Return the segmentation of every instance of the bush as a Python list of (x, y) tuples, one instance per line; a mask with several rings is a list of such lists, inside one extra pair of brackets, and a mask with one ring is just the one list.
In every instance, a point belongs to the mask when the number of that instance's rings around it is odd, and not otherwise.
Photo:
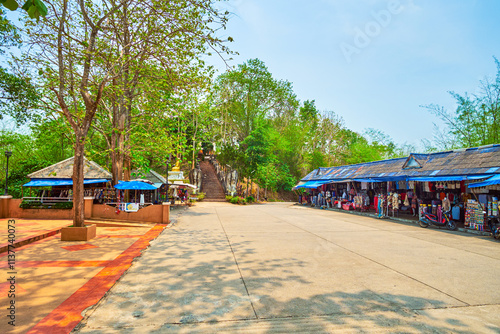
[(22, 201), (19, 206), (20, 208), (27, 209), (33, 208), (36, 209), (72, 209), (73, 207), (73, 202), (60, 202), (48, 205), (43, 203), (39, 201)]
[(236, 204), (240, 204), (244, 205), (248, 202), (247, 201), (246, 199), (239, 196), (234, 196), (236, 197), (232, 197), (229, 201), (231, 202), (229, 203)]
[(201, 192), (197, 194), (198, 199), (196, 200), (199, 201), (203, 201), (203, 200), (205, 197), (205, 193)]
[(249, 196), (246, 198), (246, 202), (250, 203), (255, 202), (255, 198), (253, 196)]
[(31, 208), (37, 206), (41, 206), (42, 204), (41, 202), (37, 202), (31, 201), (29, 202), (24, 200), (20, 203), (19, 207), (25, 209)]
[(226, 197), (226, 201), (232, 202), (231, 201), (233, 198), (233, 196), (227, 195)]
[(57, 209), (72, 209), (73, 207), (73, 202), (59, 202), (52, 205), (52, 208)]

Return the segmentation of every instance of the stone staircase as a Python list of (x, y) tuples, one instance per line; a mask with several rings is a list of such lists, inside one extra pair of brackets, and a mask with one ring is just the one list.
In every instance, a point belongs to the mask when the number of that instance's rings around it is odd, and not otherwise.
[(201, 191), (205, 193), (205, 197), (204, 201), (211, 202), (226, 202), (224, 191), (217, 177), (214, 166), (210, 162), (206, 161), (202, 161), (200, 164), (200, 168), (202, 172)]

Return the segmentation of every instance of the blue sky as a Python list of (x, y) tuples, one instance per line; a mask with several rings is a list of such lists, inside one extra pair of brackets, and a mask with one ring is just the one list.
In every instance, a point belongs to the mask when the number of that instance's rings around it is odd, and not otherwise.
[[(481, 79), (497, 73), (493, 56), (500, 58), (500, 1), (496, 0), (394, 0), (230, 0), (225, 6), (233, 13), (225, 33), (236, 40), (229, 46), (239, 53), (230, 64), (236, 65), (252, 58), (258, 58), (265, 62), (274, 77), (291, 81), (299, 100), (315, 100), (319, 110), (332, 110), (344, 119), (348, 128), (361, 133), (367, 128), (380, 129), (399, 144), (407, 143), (419, 146), (423, 138), (433, 139), (433, 123), (441, 123), (420, 105), (435, 103), (454, 110), (455, 104), (448, 91), (475, 93)], [(223, 68), (223, 64), (214, 60), (216, 67)]]

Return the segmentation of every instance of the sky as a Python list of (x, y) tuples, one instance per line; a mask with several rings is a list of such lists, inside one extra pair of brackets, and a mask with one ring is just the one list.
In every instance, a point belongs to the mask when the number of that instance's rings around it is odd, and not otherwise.
[[(478, 92), (479, 80), (496, 75), (494, 56), (500, 59), (500, 0), (274, 0), (229, 0), (224, 6), (232, 13), (223, 37), (231, 36), (235, 41), (227, 46), (238, 53), (229, 64), (235, 66), (253, 58), (263, 60), (274, 78), (290, 81), (300, 101), (313, 100), (320, 111), (333, 111), (344, 119), (346, 127), (360, 133), (369, 128), (380, 130), (391, 137), (395, 143), (421, 146), (422, 139), (433, 139), (434, 123), (443, 128), (441, 121), (425, 109), (422, 105), (437, 104), (454, 111), (456, 104), (449, 91), (461, 94)], [(223, 71), (225, 63), (213, 59), (213, 64)]]

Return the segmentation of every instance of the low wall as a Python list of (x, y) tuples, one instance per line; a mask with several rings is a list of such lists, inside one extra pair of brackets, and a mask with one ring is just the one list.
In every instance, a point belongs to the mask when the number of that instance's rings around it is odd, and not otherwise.
[(18, 207), (22, 201), (21, 199), (11, 199), (9, 205), (9, 209), (8, 216), (3, 218), (15, 218), (38, 219), (73, 219), (73, 209), (25, 209)]
[[(107, 219), (124, 221), (143, 222), (168, 224), (170, 211), (170, 203), (164, 203), (161, 205), (151, 205), (143, 208), (136, 212), (122, 212), (117, 213), (116, 208), (102, 204), (93, 204), (92, 200), (85, 199), (85, 219)], [(0, 218), (15, 218), (38, 219), (73, 219), (73, 209), (24, 209), (19, 207), (22, 199), (13, 199), (9, 196), (2, 196), (0, 199)]]
[(117, 212), (116, 208), (107, 205), (101, 204), (94, 204), (92, 211), (92, 219), (111, 219), (133, 221), (139, 222), (143, 222), (162, 223), (163, 214), (162, 210), (164, 205), (152, 205), (142, 208), (136, 212), (129, 212), (119, 211)]

